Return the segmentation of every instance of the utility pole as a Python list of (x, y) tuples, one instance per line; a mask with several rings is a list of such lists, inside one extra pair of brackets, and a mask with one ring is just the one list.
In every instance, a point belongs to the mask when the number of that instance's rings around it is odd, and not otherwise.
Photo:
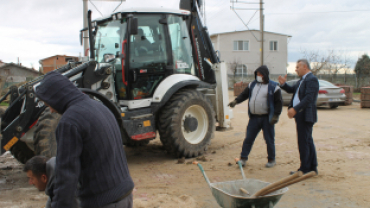
[[(87, 16), (88, 8), (88, 0), (82, 0), (83, 2), (83, 28), (87, 28), (88, 26)], [(87, 56), (86, 54), (89, 47), (88, 36), (88, 31), (84, 31), (83, 34), (83, 56)]]
[[(263, 0), (260, 0), (258, 4), (258, 2), (247, 2), (235, 0), (231, 0), (232, 6), (229, 8), (234, 11), (234, 12), (246, 27), (251, 33), (258, 42), (261, 42), (260, 48), (261, 56), (261, 65), (265, 64), (264, 63), (264, 49), (263, 51), (264, 45), (264, 24), (263, 5)], [(252, 30), (250, 30), (248, 26), (249, 22), (246, 25), (245, 22), (243, 20), (235, 10), (254, 10), (256, 11), (255, 15), (259, 9), (260, 13), (260, 31), (261, 35), (259, 40), (254, 34)], [(260, 6), (260, 8), (238, 8), (234, 7), (234, 3), (249, 4), (255, 4), (255, 5), (259, 4)], [(255, 16), (253, 15), (251, 19)]]
[(261, 43), (261, 49), (260, 47), (261, 55), (261, 65), (265, 64), (264, 63), (264, 23), (263, 6), (263, 0), (260, 0), (260, 25), (261, 41), (260, 39)]

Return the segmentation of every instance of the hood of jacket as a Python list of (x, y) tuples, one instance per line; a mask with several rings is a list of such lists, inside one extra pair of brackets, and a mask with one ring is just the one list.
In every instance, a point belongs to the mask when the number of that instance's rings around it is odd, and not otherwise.
[(261, 66), (255, 70), (255, 79), (257, 79), (257, 72), (260, 72), (263, 76), (264, 83), (268, 83), (269, 81), (269, 71), (267, 67), (268, 66), (263, 65)]
[(35, 93), (39, 99), (46, 103), (56, 110), (58, 113), (63, 114), (66, 110), (71, 104), (80, 100), (84, 99), (85, 95), (66, 77), (59, 73), (54, 71), (53, 71), (46, 74), (38, 87), (36, 87)]

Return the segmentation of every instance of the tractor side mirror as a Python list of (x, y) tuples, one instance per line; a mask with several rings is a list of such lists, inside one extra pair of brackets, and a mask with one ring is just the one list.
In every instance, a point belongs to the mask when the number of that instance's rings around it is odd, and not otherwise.
[(159, 22), (161, 24), (168, 24), (167, 19), (165, 16), (164, 18), (160, 19)]
[(131, 35), (137, 35), (138, 33), (138, 20), (137, 18), (133, 18), (131, 21), (130, 27), (130, 31)]

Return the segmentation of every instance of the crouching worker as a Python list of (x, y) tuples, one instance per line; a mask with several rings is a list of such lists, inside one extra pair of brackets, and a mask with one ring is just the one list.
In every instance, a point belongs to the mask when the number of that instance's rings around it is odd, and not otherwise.
[(275, 166), (275, 131), (274, 126), (277, 122), (282, 111), (282, 100), (280, 88), (276, 82), (269, 80), (269, 71), (267, 67), (263, 65), (256, 69), (255, 74), (255, 81), (251, 82), (239, 96), (233, 101), (229, 103), (229, 107), (233, 107), (237, 104), (241, 103), (246, 100), (249, 99), (248, 107), (249, 121), (247, 128), (246, 137), (243, 144), (241, 155), (241, 162), (243, 166), (245, 166), (253, 144), (258, 134), (262, 129), (264, 138), (267, 144), (268, 162), (265, 167), (270, 168)]
[(109, 208), (113, 207), (128, 208), (132, 208), (133, 204), (133, 197), (132, 192), (134, 184), (130, 175), (125, 154), (123, 147), (120, 128), (112, 112), (102, 103), (90, 98), (87, 94), (82, 93), (69, 79), (59, 73), (53, 71), (46, 74), (38, 86), (34, 86), (34, 91), (38, 98), (44, 102), (46, 106), (50, 107), (51, 112), (56, 112), (62, 115), (55, 132), (57, 144), (57, 152), (55, 168), (55, 188), (53, 192), (53, 199), (51, 204), (53, 208), (67, 208), (71, 207), (71, 201), (75, 196), (76, 192), (82, 208)]
[[(55, 167), (55, 157), (49, 159), (43, 156), (35, 156), (26, 162), (23, 171), (26, 172), (30, 184), (35, 186), (39, 191), (44, 191), (49, 197), (45, 207), (47, 208), (51, 208), (51, 203), (53, 196), (53, 190), (55, 187), (55, 183), (54, 179), (55, 175), (54, 173)], [(79, 207), (77, 198), (74, 198), (71, 204), (71, 208), (75, 208)]]

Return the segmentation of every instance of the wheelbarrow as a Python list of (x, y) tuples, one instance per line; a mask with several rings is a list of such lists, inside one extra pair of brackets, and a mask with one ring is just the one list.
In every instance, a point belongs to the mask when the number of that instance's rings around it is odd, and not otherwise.
[(211, 183), (206, 175), (202, 165), (195, 161), (194, 164), (197, 164), (210, 188), (214, 197), (219, 205), (224, 208), (273, 208), (279, 201), (284, 193), (285, 193), (289, 190), (286, 186), (299, 182), (315, 175), (315, 172), (302, 176), (302, 172), (298, 171), (296, 174), (292, 175), (272, 184), (267, 182), (262, 181), (255, 179), (246, 179), (241, 163), (238, 161), (239, 168), (240, 168), (243, 179), (239, 180), (223, 182)]

